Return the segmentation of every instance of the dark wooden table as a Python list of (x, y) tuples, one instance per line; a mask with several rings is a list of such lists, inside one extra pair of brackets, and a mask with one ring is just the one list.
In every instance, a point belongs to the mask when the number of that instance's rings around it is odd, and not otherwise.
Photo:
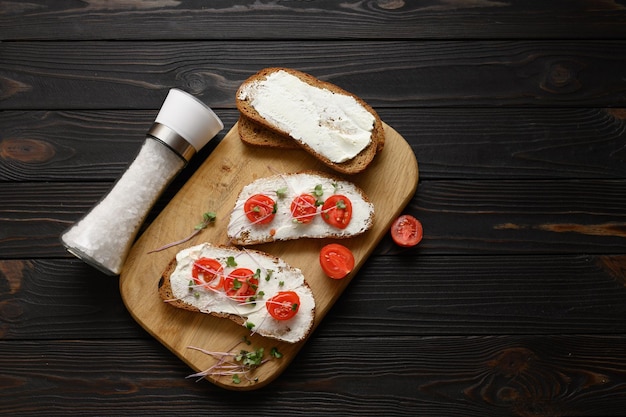
[[(509, 416), (622, 415), (626, 412), (626, 11), (625, 1), (399, 1), (110, 1), (58, 1), (0, 2), (0, 415), (348, 415)], [(116, 278), (107, 277), (67, 254), (58, 235), (96, 203), (135, 155), (169, 87), (183, 88), (214, 108), (229, 129), (237, 120), (233, 92), (246, 77), (266, 66), (285, 66), (303, 70), (358, 94), (375, 107), (383, 119), (408, 140), (420, 164), (420, 187), (405, 211), (423, 220), (425, 240), (414, 249), (399, 249), (387, 235), (285, 373), (264, 389), (243, 393), (224, 390), (206, 382), (186, 378), (191, 370), (131, 319), (122, 302)], [(160, 211), (211, 149), (201, 153), (158, 202), (148, 222)]]

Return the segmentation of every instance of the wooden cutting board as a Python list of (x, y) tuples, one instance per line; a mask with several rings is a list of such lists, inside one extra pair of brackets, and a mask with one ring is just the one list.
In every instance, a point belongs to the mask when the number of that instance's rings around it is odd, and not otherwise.
[[(217, 364), (219, 359), (191, 347), (214, 352), (238, 352), (243, 349), (251, 352), (263, 347), (267, 361), (247, 374), (239, 374), (240, 383), (234, 383), (232, 376), (208, 375), (206, 379), (221, 387), (234, 390), (250, 390), (260, 388), (272, 381), (289, 365), (306, 341), (290, 344), (250, 334), (245, 328), (227, 320), (175, 308), (163, 302), (157, 293), (158, 283), (162, 272), (178, 251), (190, 246), (205, 242), (228, 245), (227, 226), (232, 208), (243, 186), (261, 177), (313, 169), (327, 172), (353, 182), (362, 188), (375, 207), (375, 220), (373, 228), (361, 236), (339, 242), (352, 249), (355, 257), (355, 270), (343, 280), (334, 280), (325, 276), (320, 268), (318, 258), (321, 247), (333, 240), (311, 239), (257, 245), (252, 248), (283, 258), (290, 265), (300, 268), (312, 289), (316, 302), (315, 329), (353, 278), (359, 279), (357, 272), (414, 194), (418, 183), (418, 165), (411, 147), (394, 129), (384, 123), (386, 138), (385, 146), (365, 172), (352, 176), (338, 175), (301, 150), (275, 150), (249, 147), (241, 142), (235, 125), (177, 194), (134, 244), (120, 276), (120, 291), (126, 307), (137, 322), (194, 370), (203, 371)], [(203, 213), (211, 211), (217, 214), (216, 220), (193, 239), (183, 244), (159, 252), (147, 253), (155, 249), (188, 236), (201, 221)], [(283, 356), (279, 359), (270, 357), (271, 348), (276, 348)]]

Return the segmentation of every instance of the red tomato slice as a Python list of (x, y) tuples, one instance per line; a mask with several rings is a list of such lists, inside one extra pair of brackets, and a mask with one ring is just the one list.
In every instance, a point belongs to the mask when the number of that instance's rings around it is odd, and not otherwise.
[(332, 243), (323, 247), (320, 252), (320, 264), (325, 274), (331, 278), (335, 279), (339, 279), (343, 278), (353, 270), (355, 262), (352, 252), (346, 247), (342, 245), (334, 243)]
[(330, 225), (344, 230), (348, 225), (352, 216), (352, 205), (350, 199), (344, 195), (334, 194), (325, 201), (322, 207), (322, 217), (324, 221)]
[(391, 234), (392, 238), (397, 245), (404, 247), (411, 247), (417, 245), (422, 240), (423, 234), (423, 228), (421, 222), (411, 215), (402, 215), (394, 221), (391, 227)]
[(294, 291), (284, 291), (278, 293), (266, 302), (266, 308), (271, 316), (277, 320), (288, 320), (295, 316), (299, 310), (300, 302), (299, 296)]
[(255, 295), (258, 287), (258, 280), (253, 271), (246, 268), (237, 268), (230, 273), (224, 280), (224, 290), (229, 297), (241, 303), (248, 301), (251, 297)]
[(294, 219), (299, 223), (310, 223), (313, 219), (317, 213), (316, 198), (311, 194), (306, 193), (295, 197), (291, 204), (291, 213)]
[[(192, 269), (192, 275), (194, 282), (198, 285), (206, 288), (219, 289), (222, 285), (223, 276), (222, 275), (223, 267), (218, 260), (211, 258), (201, 258), (194, 262)], [(211, 285), (211, 283), (217, 278), (219, 278), (215, 284)]]
[(255, 194), (247, 199), (247, 200), (244, 204), (244, 211), (248, 219), (255, 224), (266, 224), (270, 222), (274, 219), (276, 211), (276, 203), (271, 197), (261, 194)]

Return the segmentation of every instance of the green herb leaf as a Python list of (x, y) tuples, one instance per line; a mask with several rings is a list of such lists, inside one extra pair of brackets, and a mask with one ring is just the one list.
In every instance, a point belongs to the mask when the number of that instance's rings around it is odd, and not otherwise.
[(207, 227), (208, 225), (216, 220), (216, 213), (214, 212), (206, 212), (204, 213), (203, 214), (203, 222), (195, 226), (195, 230), (201, 230)]
[(323, 188), (321, 184), (317, 184), (314, 189), (313, 194), (313, 195), (317, 197), (321, 197), (324, 193)]
[(288, 189), (287, 187), (282, 187), (276, 190), (276, 194), (278, 198), (282, 198), (286, 197), (286, 196)]
[(276, 347), (272, 347), (270, 354), (272, 357), (277, 358), (279, 359), (283, 357), (283, 354), (279, 352), (277, 348)]
[(241, 380), (238, 374), (234, 374), (232, 377), (232, 382), (235, 384), (240, 384)]
[(236, 267), (237, 265), (236, 261), (235, 260), (234, 256), (228, 256), (226, 260), (226, 265), (229, 267)]
[(261, 365), (263, 362), (264, 348), (259, 348), (252, 352), (249, 352), (245, 350), (241, 350), (234, 358), (236, 362), (241, 362), (243, 366), (252, 367)]

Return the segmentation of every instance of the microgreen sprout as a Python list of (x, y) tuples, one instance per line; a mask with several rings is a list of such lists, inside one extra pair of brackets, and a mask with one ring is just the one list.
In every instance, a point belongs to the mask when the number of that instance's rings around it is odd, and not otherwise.
[(279, 359), (283, 357), (283, 355), (281, 352), (280, 353), (276, 347), (272, 347), (270, 353), (271, 356), (275, 358)]
[(313, 194), (316, 197), (315, 206), (318, 206), (323, 205), (324, 201), (323, 201), (322, 197), (324, 193), (323, 188), (321, 184), (317, 184), (314, 189)]
[(286, 187), (282, 187), (276, 190), (276, 194), (278, 198), (285, 198), (287, 194), (288, 190), (288, 187), (284, 186)]
[(215, 222), (216, 218), (216, 212), (205, 212), (203, 215), (203, 221), (195, 226), (193, 231), (190, 235), (183, 239), (176, 241), (170, 243), (156, 249), (152, 250), (147, 253), (159, 252), (164, 250), (181, 244), (187, 242), (193, 238), (197, 235), (210, 224)]
[[(188, 376), (188, 378), (203, 378), (208, 376), (217, 377), (230, 376), (233, 384), (240, 384), (244, 378), (251, 383), (258, 382), (258, 377), (253, 378), (250, 374), (258, 367), (270, 360), (264, 358), (265, 351), (263, 346), (250, 351), (243, 349), (233, 353), (234, 348), (228, 352), (215, 352), (192, 346), (188, 346), (189, 349), (193, 349), (213, 357), (217, 359), (217, 363), (205, 370)], [(270, 357), (274, 359), (279, 359), (284, 356), (274, 346), (270, 353)], [(249, 345), (252, 343), (244, 335), (243, 342)]]

